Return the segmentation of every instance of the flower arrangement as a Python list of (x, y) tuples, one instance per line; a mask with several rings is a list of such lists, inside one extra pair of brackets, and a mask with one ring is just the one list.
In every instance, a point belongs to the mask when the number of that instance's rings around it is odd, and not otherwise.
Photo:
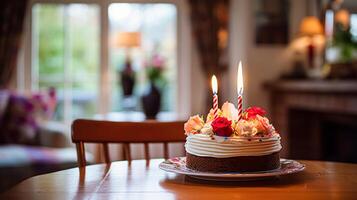
[(159, 55), (158, 54), (154, 54), (151, 59), (145, 66), (146, 73), (148, 78), (151, 83), (155, 83), (159, 84), (163, 82), (164, 80), (163, 73), (165, 69), (165, 59)]
[(232, 103), (225, 102), (222, 107), (223, 108), (218, 110), (218, 117), (214, 119), (213, 109), (211, 109), (207, 116), (205, 122), (203, 116), (196, 115), (189, 118), (189, 120), (185, 123), (184, 128), (186, 135), (198, 134), (205, 134), (213, 136), (228, 137), (269, 137), (279, 133), (275, 132), (275, 128), (270, 124), (269, 119), (265, 117), (266, 111), (259, 107), (251, 107), (245, 110), (242, 115), (242, 119), (238, 120), (238, 111)]

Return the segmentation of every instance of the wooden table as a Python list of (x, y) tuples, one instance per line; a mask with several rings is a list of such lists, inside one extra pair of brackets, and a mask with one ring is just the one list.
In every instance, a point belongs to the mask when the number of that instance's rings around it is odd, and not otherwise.
[(275, 179), (253, 182), (220, 183), (196, 180), (182, 175), (176, 175), (171, 173), (167, 173), (159, 169), (158, 165), (162, 160), (151, 160), (150, 167), (146, 167), (146, 164), (144, 160), (133, 161), (130, 167), (126, 161), (115, 162), (108, 166), (102, 164), (89, 166), (81, 169), (76, 168), (34, 177), (24, 181), (3, 195), (3, 199), (106, 199), (156, 199), (160, 200), (169, 199), (247, 199), (251, 200), (256, 199), (282, 199), (286, 200), (299, 199), (357, 199), (357, 165), (353, 164), (313, 161), (300, 161), (306, 165), (306, 170), (298, 174), (280, 177)]

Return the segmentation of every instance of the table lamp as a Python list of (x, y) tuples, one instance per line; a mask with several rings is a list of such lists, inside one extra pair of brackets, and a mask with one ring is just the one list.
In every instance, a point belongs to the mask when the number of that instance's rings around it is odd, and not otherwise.
[(314, 67), (315, 49), (314, 37), (317, 36), (322, 36), (324, 32), (323, 31), (323, 27), (320, 21), (317, 17), (313, 16), (307, 16), (301, 21), (300, 26), (299, 35), (305, 37), (307, 37), (309, 40), (307, 47), (307, 51), (308, 63), (309, 67), (312, 68)]
[(139, 32), (119, 32), (117, 35), (116, 42), (116, 46), (118, 47), (131, 48), (136, 47), (140, 47), (141, 43), (141, 33)]
[(124, 68), (120, 73), (124, 96), (131, 96), (133, 92), (133, 90), (135, 83), (135, 74), (132, 68), (132, 65), (130, 51), (131, 48), (140, 47), (141, 43), (141, 33), (139, 32), (120, 32), (116, 35), (115, 42), (115, 46), (119, 48), (124, 48), (126, 49), (126, 53), (125, 64)]

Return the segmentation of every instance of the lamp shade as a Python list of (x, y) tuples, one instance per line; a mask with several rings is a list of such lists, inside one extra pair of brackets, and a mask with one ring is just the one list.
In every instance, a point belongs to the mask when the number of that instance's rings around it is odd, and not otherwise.
[(321, 23), (319, 19), (313, 16), (307, 16), (301, 21), (300, 26), (300, 35), (305, 36), (310, 36), (319, 35), (323, 34), (323, 28)]
[(344, 27), (348, 27), (350, 23), (350, 15), (348, 11), (344, 9), (341, 9), (343, 10), (338, 10), (340, 11), (336, 12), (335, 17), (336, 22), (341, 23)]
[(135, 47), (139, 47), (141, 43), (141, 33), (139, 32), (119, 32), (116, 37), (115, 42), (115, 46), (118, 47), (123, 47), (128, 48)]

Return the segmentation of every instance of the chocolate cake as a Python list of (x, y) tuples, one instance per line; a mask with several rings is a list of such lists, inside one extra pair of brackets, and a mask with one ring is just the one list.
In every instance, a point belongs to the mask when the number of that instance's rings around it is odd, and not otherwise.
[(258, 156), (242, 156), (226, 158), (222, 158), (206, 157), (196, 156), (189, 153), (186, 154), (186, 167), (195, 170), (205, 172), (248, 172), (263, 171), (272, 170), (276, 169), (280, 167), (280, 159), (279, 154), (280, 153), (276, 152), (268, 155)]
[(249, 108), (243, 113), (243, 117), (238, 119), (234, 117), (236, 112), (234, 105), (226, 102), (219, 111), (219, 115), (214, 117), (211, 110), (205, 122), (203, 118), (197, 115), (190, 118), (184, 128), (187, 136), (185, 145), (186, 155), (186, 167), (193, 170), (205, 172), (217, 172), (221, 173), (228, 172), (250, 172), (274, 170), (280, 168), (280, 160), (279, 153), (282, 147), (280, 141), (280, 136), (275, 130), (266, 117), (264, 117), (265, 111), (258, 107)]

